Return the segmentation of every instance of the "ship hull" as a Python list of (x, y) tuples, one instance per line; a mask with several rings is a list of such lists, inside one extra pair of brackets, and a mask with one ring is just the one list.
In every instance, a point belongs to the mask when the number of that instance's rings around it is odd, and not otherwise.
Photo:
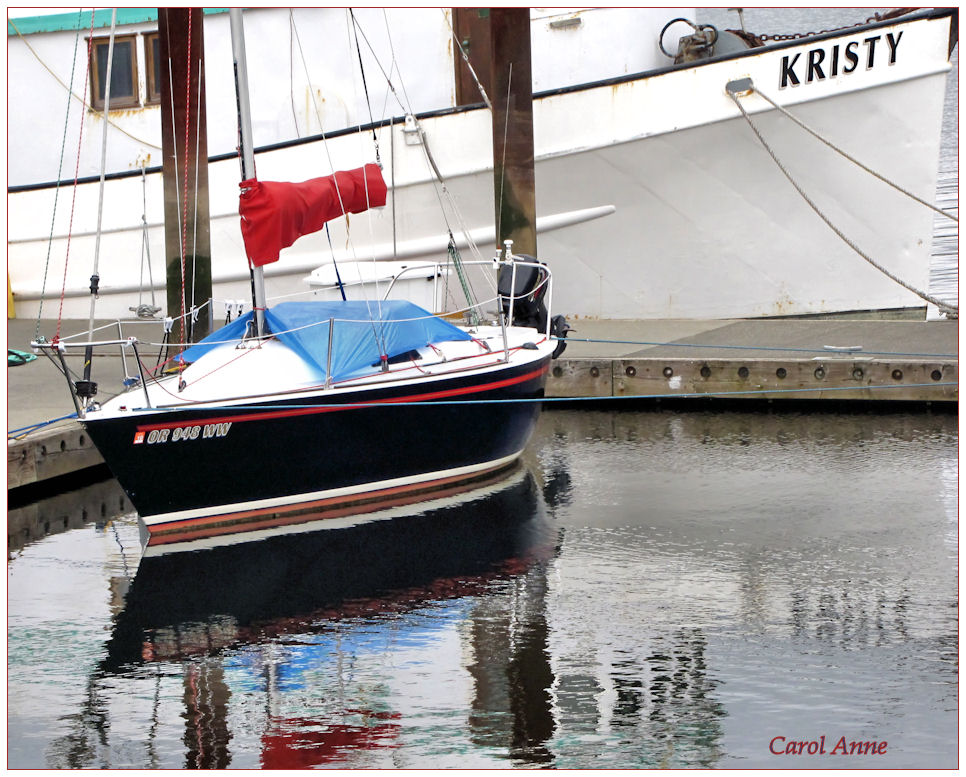
[[(538, 242), (541, 256), (552, 257), (556, 279), (554, 309), (570, 317), (633, 319), (765, 317), (926, 306), (924, 301), (871, 266), (823, 221), (816, 208), (860, 250), (912, 287), (927, 290), (934, 213), (839, 156), (756, 94), (740, 99), (777, 157), (815, 205), (814, 209), (790, 184), (726, 92), (727, 83), (744, 78), (831, 143), (926, 202), (935, 200), (943, 102), (949, 62), (951, 12), (924, 12), (901, 19), (788, 42), (704, 62), (538, 94), (533, 101)], [(438, 214), (439, 193), (425, 152), (429, 149), (472, 239), (481, 246), (494, 244), (490, 112), (481, 106), (421, 115), (422, 138), (406, 128), (401, 116), (376, 130), (393, 196), (385, 210), (365, 217), (375, 245), (367, 260), (436, 262), (447, 251), (446, 229)], [(109, 181), (101, 246), (102, 265), (99, 316), (129, 315), (130, 293), (145, 289), (140, 263), (108, 264), (111, 257), (129, 257), (142, 249), (142, 182), (138, 177)], [(39, 313), (39, 257), (46, 254), (53, 190), (14, 191), (10, 197), (9, 269), (19, 316)], [(216, 299), (247, 299), (248, 273), (233, 261), (240, 239), (237, 211), (237, 159), (226, 159), (210, 164), (212, 270)], [(307, 290), (306, 276), (332, 255), (338, 264), (356, 257), (343, 249), (347, 227), (333, 225), (332, 234), (299, 239), (284, 262), (267, 270), (274, 291), (284, 294)], [(283, 145), (257, 154), (260, 174), (272, 180), (299, 180), (320, 152), (318, 141)], [(89, 307), (89, 267), (75, 261), (68, 269), (63, 316), (86, 317)], [(327, 139), (328, 150), (337, 160), (358, 146), (357, 134), (342, 132)], [(78, 257), (93, 253), (94, 233), (77, 220), (71, 250)], [(152, 258), (164, 256), (160, 210), (148, 216)], [(97, 186), (80, 185), (78, 196), (94, 202)], [(55, 257), (67, 243), (64, 235), (54, 238)], [(160, 175), (150, 175), (148, 185), (160, 189)]]
[(135, 412), (100, 419), (91, 413), (84, 423), (92, 440), (138, 511), (151, 545), (228, 532), (242, 532), (318, 519), (320, 513), (334, 515), (349, 507), (394, 500), (416, 493), (427, 493), (478, 478), (507, 466), (522, 453), (538, 416), (550, 356), (520, 365), (506, 365), (468, 375), (421, 379), (416, 385), (382, 385), (359, 390), (310, 392), (292, 396), (258, 397), (242, 402), (180, 410)]

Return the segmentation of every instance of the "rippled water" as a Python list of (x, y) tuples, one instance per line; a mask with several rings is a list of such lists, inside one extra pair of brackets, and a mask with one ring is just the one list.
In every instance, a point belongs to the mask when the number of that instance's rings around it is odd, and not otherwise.
[[(957, 755), (957, 419), (955, 415), (556, 410), (544, 413), (524, 466), (491, 483), (355, 527), (141, 560), (134, 516), (107, 517), (24, 543), (8, 559), (8, 757), (10, 767), (133, 768), (336, 766), (358, 767), (955, 767)], [(831, 755), (840, 740), (887, 743), (883, 755)], [(790, 742), (823, 742), (825, 755), (773, 755)]]

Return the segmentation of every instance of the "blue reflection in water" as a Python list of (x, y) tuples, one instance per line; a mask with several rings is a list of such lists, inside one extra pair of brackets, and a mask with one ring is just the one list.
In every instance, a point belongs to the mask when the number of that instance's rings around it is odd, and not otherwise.
[[(142, 559), (138, 570), (137, 527), (131, 515), (28, 542), (9, 562), (9, 765), (76, 768), (291, 767), (465, 767), (550, 766), (560, 768), (729, 767), (940, 767), (955, 764), (957, 691), (956, 488), (958, 482), (956, 417), (928, 414), (554, 411), (544, 413), (524, 469), (461, 494), (355, 527)], [(814, 756), (789, 758), (768, 752), (773, 737), (806, 738), (889, 740), (888, 755), (872, 761)]]

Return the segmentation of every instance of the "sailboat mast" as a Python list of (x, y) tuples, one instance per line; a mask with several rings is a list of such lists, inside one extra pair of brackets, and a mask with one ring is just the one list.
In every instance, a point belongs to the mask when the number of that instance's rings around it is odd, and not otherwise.
[[(231, 8), (229, 12), (235, 77), (240, 146), (241, 174), (242, 181), (255, 177), (255, 171), (246, 52), (245, 47), (244, 29), (241, 8)], [(265, 335), (264, 312), (266, 305), (264, 282), (264, 272), (261, 266), (251, 265), (253, 306), (257, 337)]]

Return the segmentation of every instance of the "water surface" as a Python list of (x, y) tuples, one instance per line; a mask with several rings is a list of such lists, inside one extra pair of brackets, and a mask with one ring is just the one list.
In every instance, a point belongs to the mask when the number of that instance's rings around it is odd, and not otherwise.
[[(557, 410), (544, 413), (524, 466), (491, 483), (355, 527), (141, 560), (135, 516), (107, 516), (12, 549), (8, 563), (8, 757), (11, 768), (478, 767), (635, 768), (662, 767), (955, 767), (957, 762), (957, 418), (952, 415)], [(840, 740), (885, 743), (884, 754), (851, 756), (830, 752)], [(822, 742), (825, 755), (774, 755), (788, 742)]]

